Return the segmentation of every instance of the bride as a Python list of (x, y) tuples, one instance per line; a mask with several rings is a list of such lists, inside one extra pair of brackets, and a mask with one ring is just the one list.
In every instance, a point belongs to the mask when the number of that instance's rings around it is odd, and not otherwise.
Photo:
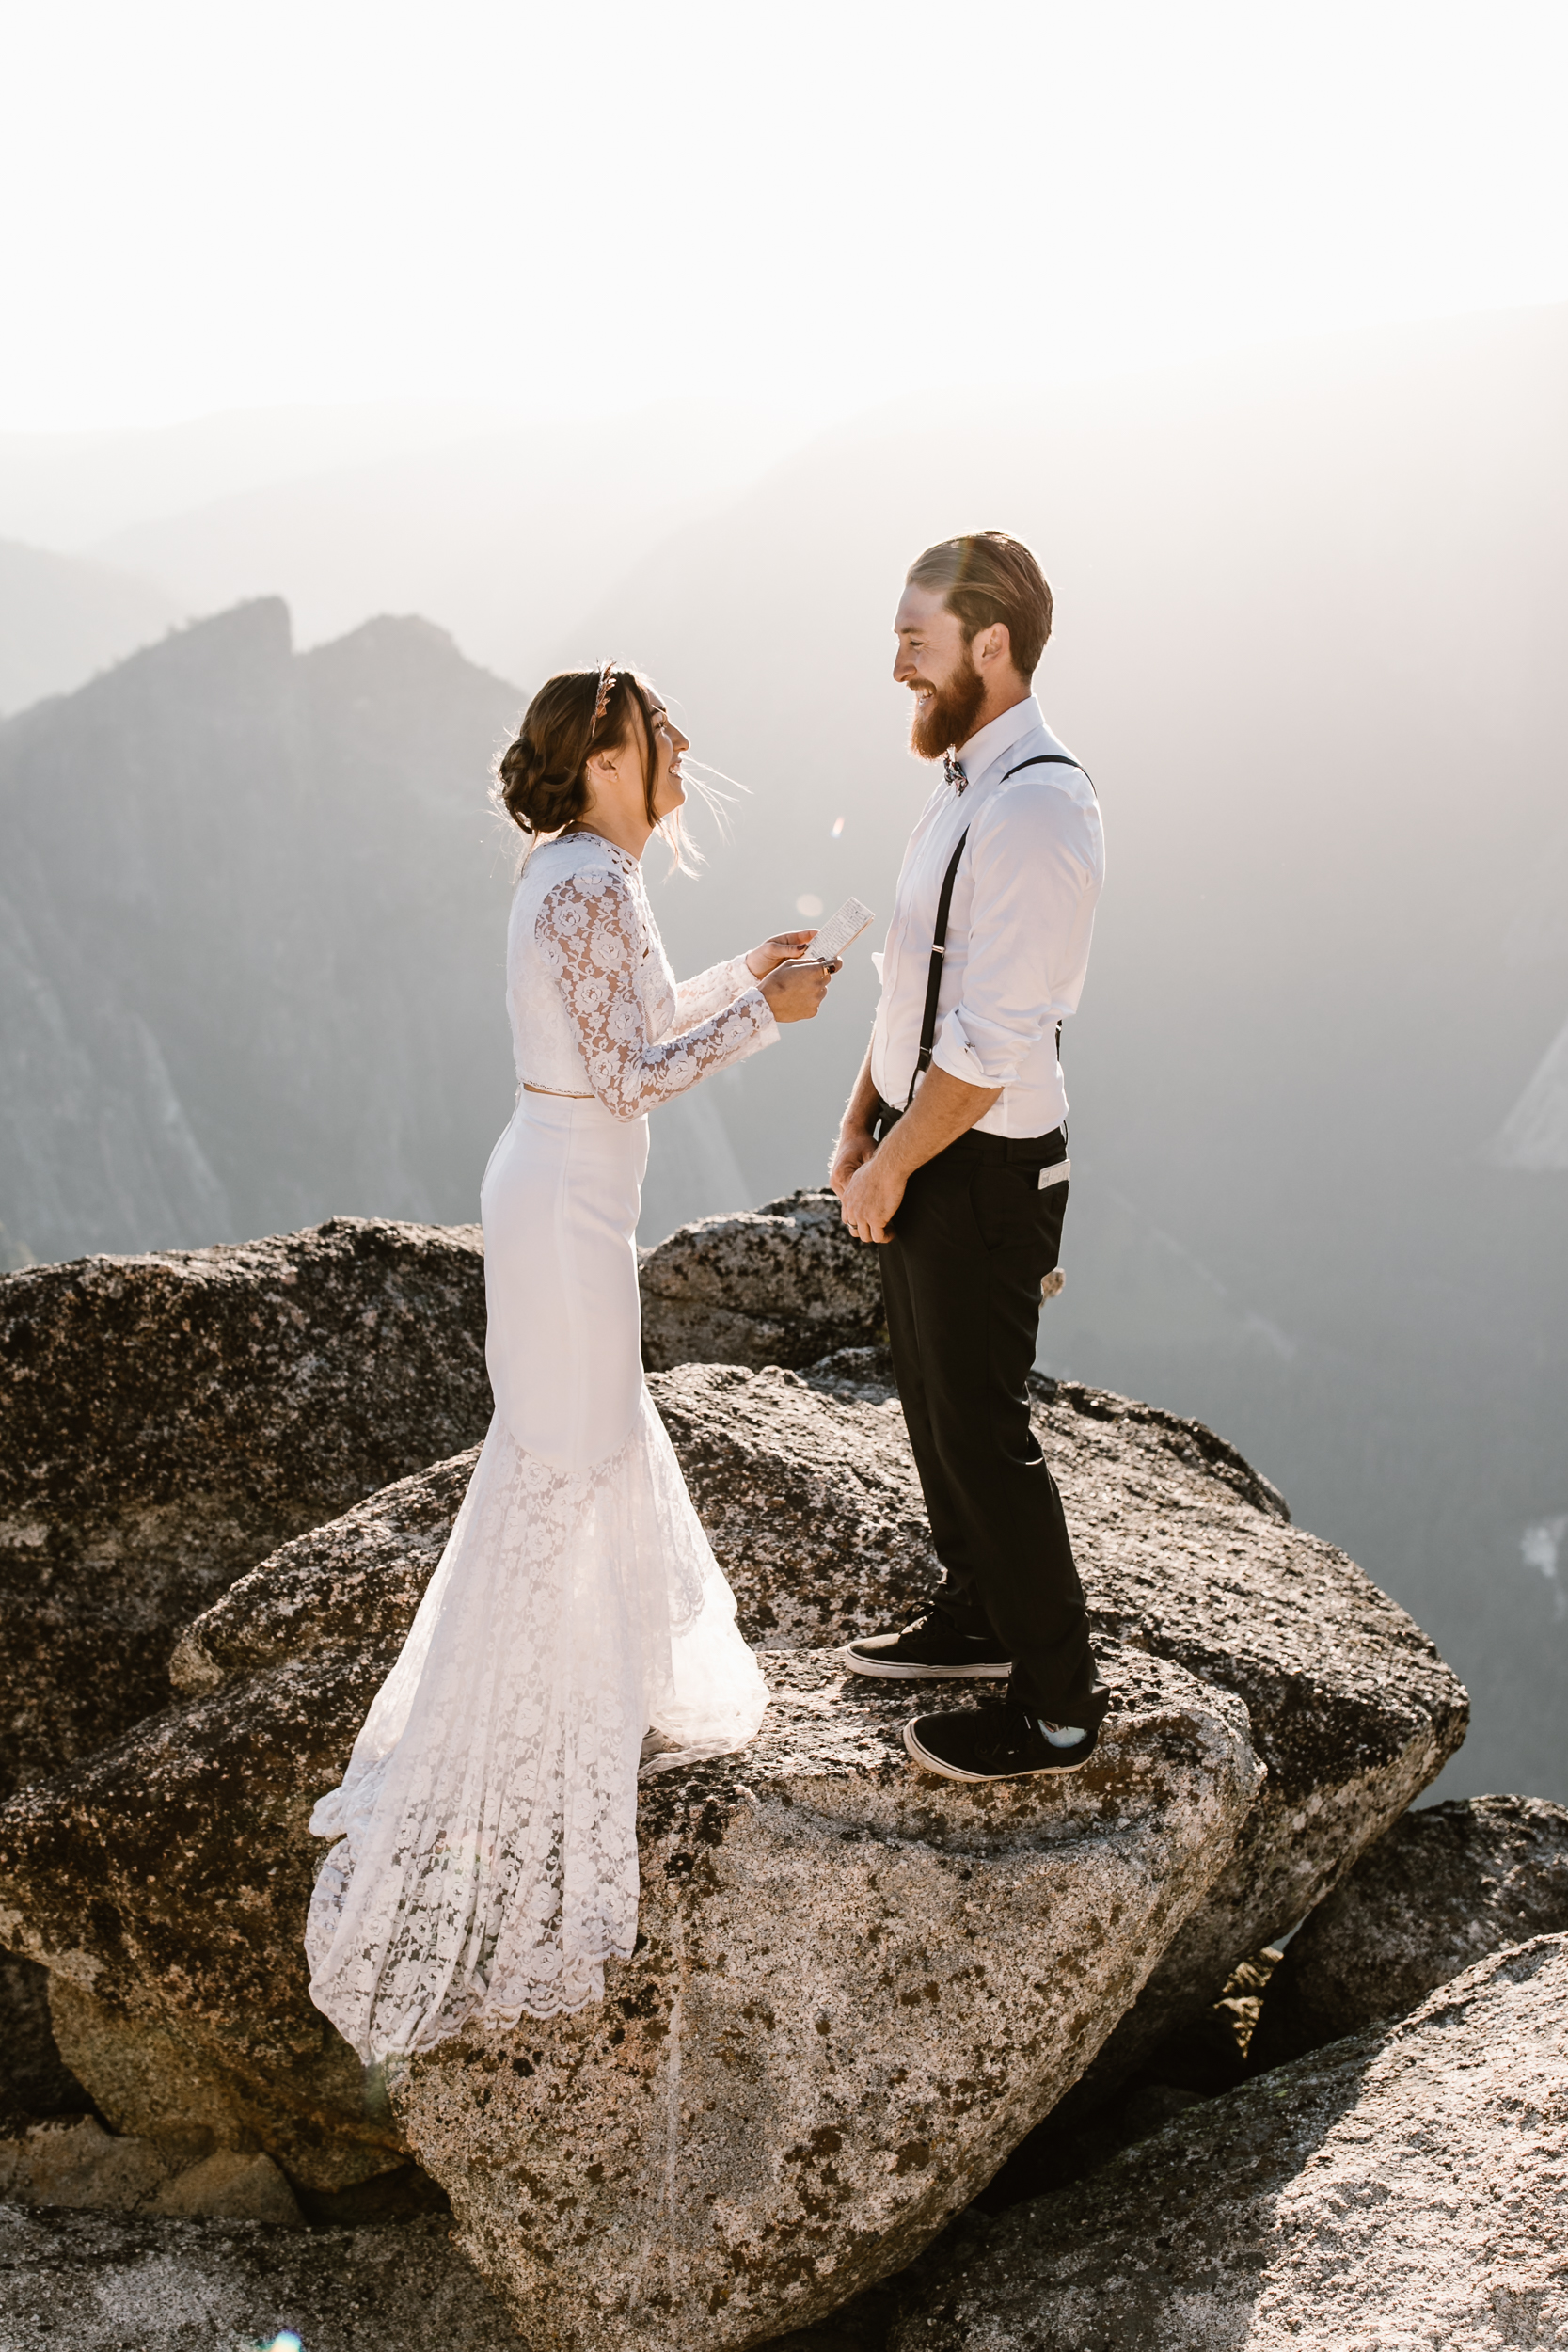
[(499, 767), (500, 802), (532, 843), (512, 901), (506, 968), (519, 1099), (483, 1180), (488, 1361), (496, 1410), (460, 1513), (399, 1659), (371, 1707), (341, 1785), (318, 1803), (309, 1827), (335, 1843), (317, 1878), (305, 1933), (313, 1999), (368, 2062), (430, 2046), (465, 2026), (567, 2012), (602, 1996), (604, 1960), (632, 1953), (637, 1921), (636, 1789), (641, 1746), (650, 1727), (679, 1748), (713, 1755), (744, 1745), (758, 1730), (768, 1693), (642, 1376), (635, 1240), (651, 1106), (775, 1041), (778, 1025), (816, 1015), (831, 967), (798, 961), (814, 933), (788, 932), (677, 986), (664, 953), (639, 867), (642, 850), (685, 802), (680, 758), (689, 746), (645, 679), (610, 665), (554, 676), (538, 691)]

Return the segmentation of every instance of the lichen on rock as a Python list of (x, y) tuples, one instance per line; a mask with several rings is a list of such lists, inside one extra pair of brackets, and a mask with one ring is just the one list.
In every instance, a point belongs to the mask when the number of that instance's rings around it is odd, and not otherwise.
[(857, 1243), (845, 1227), (836, 1197), (825, 1189), (796, 1191), (751, 1211), (704, 1218), (683, 1227), (642, 1256), (641, 1271), (644, 1360), (651, 1371), (694, 1361), (797, 1367), (843, 1347), (874, 1343), (884, 1337), (885, 1319), (875, 1252)]
[(1036, 1423), (1061, 1486), (1095, 1625), (1172, 1660), (1243, 1700), (1268, 1778), (1227, 1869), (1168, 1951), (1083, 2091), (1085, 2101), (1113, 2084), (1157, 2041), (1218, 1998), (1233, 1968), (1301, 1921), (1358, 1855), (1402, 1814), (1462, 1744), (1469, 1716), (1465, 1689), (1415, 1621), (1338, 1549), (1291, 1524), (1269, 1487), (1202, 1424), (1073, 1383), (1039, 1383)]
[(168, 1703), (167, 1659), (178, 1632), (245, 1568), (391, 1480), (482, 1438), (491, 1408), (483, 1360), (483, 1275), (479, 1232), (337, 1217), (301, 1233), (194, 1251), (90, 1258), (0, 1277), (0, 1792), (50, 1776)]
[[(365, 2072), (309, 1999), (301, 1931), (322, 1846), (306, 1828), (400, 1647), (457, 1512), (487, 1416), (478, 1236), (342, 1222), (282, 1241), (42, 1285), (67, 1366), (86, 1364), (93, 1312), (102, 1312), (124, 1395), (141, 1350), (156, 1374), (138, 1440), (124, 1412), (63, 1425), (52, 1454), (41, 1389), (26, 1391), (32, 1481), (61, 1517), (50, 1575), (104, 1654), (126, 1624), (126, 1688), (26, 1737), (54, 1771), (0, 1805), (0, 1943), (48, 1970), (59, 2048), (117, 2133), (230, 2183), (264, 2154), (316, 2221), (427, 2174), (450, 2194), (463, 2241), (541, 2344), (722, 2350), (814, 2320), (923, 2247), (1049, 2109), (1102, 2095), (1149, 2042), (1217, 1997), (1235, 1964), (1313, 1905), (1433, 1774), (1463, 1734), (1465, 1695), (1418, 1629), (1343, 1556), (1293, 1526), (1275, 1490), (1201, 1424), (1073, 1384), (1036, 1383), (1035, 1422), (1063, 1489), (1116, 1706), (1091, 1767), (1072, 1780), (974, 1788), (914, 1772), (898, 1734), (915, 1706), (967, 1701), (855, 1678), (832, 1647), (929, 1597), (939, 1574), (879, 1323), (874, 1258), (844, 1235), (832, 1197), (806, 1195), (677, 1234), (642, 1265), (653, 1394), (777, 1696), (758, 1741), (737, 1756), (649, 1771), (641, 1793), (641, 1934), (633, 1959), (609, 1967), (606, 2003), (571, 2020), (471, 2029), (384, 2079)], [(102, 1595), (81, 1599), (103, 1527), (135, 1565)], [(24, 1336), (20, 1395), (48, 1356)], [(169, 1434), (189, 1440), (177, 1473), (161, 1454)], [(167, 1682), (144, 1664), (161, 1641)]]
[(537, 2340), (566, 2352), (724, 2352), (815, 2318), (910, 2259), (968, 2199), (1085, 2065), (1227, 1851), (1259, 1782), (1239, 1704), (1134, 1651), (1117, 1661), (1120, 1701), (1090, 1766), (1068, 1780), (971, 1787), (912, 1772), (899, 1738), (909, 1695), (847, 1674), (834, 1652), (763, 1652), (775, 1701), (750, 1749), (645, 1783), (638, 1825), (642, 1891), (638, 1954), (607, 1969), (606, 2001), (571, 2018), (468, 2031), (399, 2070), (391, 2096), (412, 2149), (451, 2198), (459, 2240)]
[(1331, 2352), (1375, 2345), (1555, 2345), (1568, 2337), (1568, 2263), (1563, 2254), (1562, 2202), (1568, 2166), (1568, 1937), (1546, 1936), (1509, 1948), (1442, 1988), (1407, 2019), (1338, 2042), (1219, 2099), (1200, 2104), (1080, 2185), (1014, 2209), (967, 2236), (961, 2265), (927, 2274), (890, 2336), (893, 2352), (1079, 2352), (1088, 2344), (1137, 2345), (1141, 2352), (1270, 2352), (1295, 2344)]
[(418, 2220), (396, 2227), (290, 2229), (102, 2211), (24, 2211), (0, 2204), (0, 2342), (11, 2352), (118, 2352), (157, 2346), (159, 2352), (215, 2352), (273, 2344), (287, 2330), (315, 2352), (527, 2352), (512, 2319), (450, 2242), (445, 2220)]
[(202, 2152), (186, 2146), (107, 2133), (94, 2117), (35, 2126), (21, 2137), (0, 2140), (0, 2198), (57, 2210), (137, 2212), (162, 2216), (261, 2221), (287, 2228), (303, 2227), (303, 2216), (286, 2179), (272, 2159), (260, 2150), (214, 2147)]
[[(1231, 1446), (1196, 1421), (1073, 1382), (1035, 1380), (1033, 1422), (1061, 1488), (1094, 1626), (1242, 1696), (1268, 1777), (1229, 1865), (1172, 1945), (1075, 2098), (1081, 2109), (1110, 2094), (1149, 2047), (1216, 2000), (1234, 1968), (1312, 1910), (1360, 1851), (1394, 1822), (1460, 1745), (1468, 1719), (1467, 1694), (1418, 1626), (1338, 1549), (1291, 1524), (1282, 1498)], [(885, 1350), (866, 1348), (831, 1357), (799, 1375), (847, 1425), (858, 1426), (875, 1462), (878, 1519), (892, 1518), (902, 1476), (908, 1524), (923, 1534), (925, 1520)], [(773, 1516), (754, 1491), (771, 1479), (785, 1521), (791, 1483), (814, 1476), (825, 1485), (847, 1442), (778, 1419), (789, 1459), (772, 1464), (747, 1446), (748, 1414), (724, 1391), (736, 1436), (726, 1439), (717, 1409), (692, 1483), (724, 1564), (723, 1479), (705, 1457), (742, 1448), (762, 1547)], [(852, 1569), (862, 1509), (847, 1478), (820, 1521), (819, 1551), (838, 1544)], [(927, 1540), (882, 1587), (924, 1596), (937, 1574)], [(686, 1409), (693, 1449), (696, 1394), (716, 1375), (689, 1366), (665, 1377)], [(788, 1579), (775, 1569), (766, 1594)]]
[[(365, 2117), (360, 2074), (306, 1999), (298, 1932), (320, 1850), (301, 1833), (314, 1798), (337, 1780), (368, 1699), (395, 1657), (459, 1505), (471, 1454), (396, 1484), (244, 1576), (181, 1638), (174, 1668), (191, 1704), (135, 1731), (72, 1777), (0, 1811), (0, 1898), (11, 1903), (23, 1944), (76, 1984), (66, 2036), (89, 2090), (119, 2017), (144, 2021), (149, 2082), (166, 2077), (169, 2031), (293, 2174), (325, 2188), (403, 2160), (389, 2119)], [(1340, 1555), (1291, 1527), (1236, 1456), (1190, 1423), (1094, 1391), (1041, 1391), (1043, 1432), (1069, 1502), (1096, 1619), (1137, 1652), (1172, 1657), (1212, 1686), (1240, 1690), (1272, 1774), (1227, 1865), (1165, 1957), (1136, 2022), (1145, 2041), (1217, 1996), (1236, 1962), (1301, 1914), (1439, 1764), (1463, 1716), (1458, 1688), (1418, 1630)], [(804, 1648), (866, 1629), (932, 1589), (936, 1574), (902, 1422), (871, 1354), (852, 1353), (806, 1373), (687, 1365), (651, 1380), (751, 1638)], [(77, 1959), (82, 1887), (101, 1889), (100, 1917), (130, 1925), (94, 1932), (90, 1956)], [(135, 2099), (114, 2111), (129, 2129), (149, 2128)], [(88, 2032), (85, 1998), (106, 2012)]]
[[(640, 1822), (647, 1947), (597, 2019), (610, 2031), (671, 1960), (658, 1922), (673, 1886), (707, 1887), (730, 1849), (745, 1852), (743, 1920), (724, 1930), (734, 2011), (715, 2023), (737, 2082), (756, 2070), (762, 2024), (835, 1963), (842, 2075), (863, 2038), (885, 2096), (919, 2110), (894, 2147), (932, 2145), (930, 2064), (968, 2086), (957, 2145), (923, 2164), (877, 2220), (853, 2225), (857, 2247), (892, 2235), (885, 2268), (985, 2176), (1080, 2069), (1227, 1852), (1259, 1779), (1237, 1703), (1132, 1651), (1119, 1674), (1128, 1700), (1096, 1770), (1069, 1785), (975, 1792), (913, 1773), (897, 1739), (908, 1695), (846, 1677), (838, 1661), (793, 1651), (765, 1654), (781, 1697), (754, 1748), (690, 1773), (644, 1783)], [(11, 1938), (50, 1964), (65, 2052), (117, 2128), (159, 2137), (182, 2116), (258, 2143), (306, 2188), (339, 2189), (417, 2157), (455, 2197), (476, 2180), (475, 2168), (402, 2097), (393, 2115), (309, 1997), (300, 1933), (321, 1847), (305, 1826), (315, 1796), (340, 1775), (370, 1696), (395, 1652), (420, 1580), (376, 1545), (393, 1519), (423, 1525), (409, 1491), (462, 1486), (454, 1463), (285, 1549), (279, 1608), (259, 1570), (223, 1600), (224, 1639), (203, 1638), (201, 1655), (237, 1668), (227, 1680), (135, 1730), (48, 1788), (22, 1791), (0, 1814), (0, 1887)], [(892, 1873), (912, 1903), (904, 1947), (885, 1903), (862, 1887), (867, 1950), (856, 1949), (839, 1894), (867, 1874)], [(368, 1549), (397, 1586), (398, 1609), (367, 1613), (361, 1574)], [(872, 1952), (888, 1979), (875, 2031), (860, 2012)], [(756, 2129), (785, 2096), (777, 2065), (764, 2067)], [(320, 1610), (297, 1606), (308, 1554), (313, 1552)], [(911, 1985), (954, 1980), (940, 2017)], [(1022, 2062), (1000, 2063), (1011, 2031), (1022, 2035)], [(635, 2069), (610, 2102), (631, 2110)], [(1045, 1992), (1037, 1984), (1041, 1953), (1056, 1953)], [(804, 2047), (820, 2054), (814, 2010)], [(1076, 1825), (1072, 1867), (1060, 1841)]]
[(1486, 1955), (1542, 1933), (1568, 1932), (1568, 1809), (1545, 1800), (1490, 1794), (1408, 1812), (1365, 1853), (1293, 1939), (1270, 1981), (1250, 2054), (1255, 2067), (1273, 2067), (1381, 2020), (1402, 2015)]
[(849, 1640), (895, 1622), (936, 1590), (940, 1573), (896, 1398), (876, 1407), (826, 1393), (794, 1370), (692, 1363), (653, 1375), (649, 1383), (701, 1519), (736, 1597), (739, 1621), (747, 1638), (778, 1646)]

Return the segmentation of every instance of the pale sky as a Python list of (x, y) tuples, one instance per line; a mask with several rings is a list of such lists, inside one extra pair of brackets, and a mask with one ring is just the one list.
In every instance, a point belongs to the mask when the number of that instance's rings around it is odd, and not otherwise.
[(802, 0), (764, 8), (740, 0), (499, 6), (478, 0), (6, 0), (0, 15), (0, 429), (159, 423), (226, 408), (392, 399), (472, 399), (543, 413), (616, 407), (691, 389), (832, 414), (945, 376), (1016, 380), (1122, 368), (1323, 328), (1568, 297), (1567, 5), (1502, 0), (1180, 6), (1180, 0)]

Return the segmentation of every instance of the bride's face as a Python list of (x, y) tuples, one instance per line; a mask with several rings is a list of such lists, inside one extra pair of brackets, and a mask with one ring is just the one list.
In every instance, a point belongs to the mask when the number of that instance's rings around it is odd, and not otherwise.
[[(584, 820), (597, 831), (612, 827), (611, 838), (645, 837), (649, 806), (647, 791), (647, 745), (642, 727), (632, 716), (625, 743), (593, 754), (586, 766), (588, 791)], [(689, 740), (674, 723), (656, 691), (640, 680), (638, 690), (643, 697), (653, 746), (654, 771), (651, 804), (655, 823), (681, 808), (687, 797), (681, 771), (681, 757), (689, 748)]]
[(657, 692), (650, 689), (648, 692), (648, 707), (656, 757), (656, 764), (652, 804), (656, 818), (661, 818), (684, 805), (687, 796), (681, 771), (681, 757), (689, 747), (689, 741), (673, 721)]

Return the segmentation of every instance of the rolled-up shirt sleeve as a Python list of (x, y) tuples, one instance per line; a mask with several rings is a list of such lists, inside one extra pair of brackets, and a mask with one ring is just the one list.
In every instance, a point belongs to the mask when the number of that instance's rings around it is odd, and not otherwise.
[(1023, 1059), (1058, 1020), (1074, 1011), (1104, 867), (1099, 812), (1049, 787), (1028, 786), (1004, 793), (978, 818), (967, 848), (972, 869), (967, 954), (956, 1001), (940, 1025), (933, 1053), (933, 1064), (971, 1086), (996, 1089), (1017, 1083)]

